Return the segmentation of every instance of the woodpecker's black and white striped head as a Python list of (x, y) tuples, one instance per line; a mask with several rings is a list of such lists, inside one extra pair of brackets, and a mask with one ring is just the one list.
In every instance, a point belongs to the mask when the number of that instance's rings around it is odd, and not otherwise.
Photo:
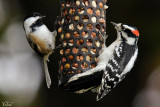
[(34, 32), (36, 29), (36, 27), (39, 27), (43, 25), (42, 19), (46, 16), (43, 16), (40, 14), (36, 12), (30, 14), (24, 18), (24, 29), (26, 32), (27, 35), (29, 32)]
[(139, 37), (139, 32), (137, 28), (127, 24), (118, 23), (110, 22), (115, 26), (115, 30), (116, 29), (119, 34), (120, 32), (121, 38), (122, 36), (123, 40), (127, 41), (128, 44), (132, 44), (136, 43)]

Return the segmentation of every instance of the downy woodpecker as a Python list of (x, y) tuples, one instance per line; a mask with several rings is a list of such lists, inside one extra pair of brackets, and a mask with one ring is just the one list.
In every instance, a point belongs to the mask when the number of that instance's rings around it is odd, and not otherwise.
[(101, 84), (98, 89), (97, 101), (104, 97), (107, 93), (119, 83), (132, 68), (134, 64), (138, 54), (138, 48), (137, 43), (139, 36), (139, 32), (136, 28), (126, 24), (118, 23), (120, 24), (112, 23), (114, 24), (117, 31), (121, 38), (120, 43), (117, 45), (116, 46), (113, 53), (110, 58), (103, 72), (104, 72), (102, 78)]

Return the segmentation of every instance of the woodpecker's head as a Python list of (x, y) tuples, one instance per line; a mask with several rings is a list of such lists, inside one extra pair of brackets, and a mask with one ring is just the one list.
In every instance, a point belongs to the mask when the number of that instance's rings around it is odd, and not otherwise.
[(36, 12), (32, 13), (28, 15), (24, 18), (24, 28), (27, 34), (27, 32), (29, 32), (34, 31), (36, 27), (39, 27), (43, 25), (42, 20), (45, 16), (43, 16)]
[(126, 41), (131, 42), (131, 40), (136, 40), (137, 41), (139, 37), (139, 32), (137, 28), (129, 25), (127, 24), (118, 23), (110, 22), (115, 26), (115, 30), (116, 29), (119, 34), (120, 32), (121, 37), (125, 39)]

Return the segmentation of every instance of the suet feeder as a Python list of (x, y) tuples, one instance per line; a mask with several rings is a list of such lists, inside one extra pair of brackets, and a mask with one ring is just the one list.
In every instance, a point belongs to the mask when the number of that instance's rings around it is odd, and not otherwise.
[(60, 1), (61, 9), (60, 7), (61, 14), (58, 19), (57, 21), (58, 38), (59, 43), (61, 46), (61, 48), (59, 52), (61, 57), (59, 65), (59, 86), (65, 89), (71, 91), (75, 91), (73, 92), (86, 88), (84, 89), (90, 88), (96, 85), (98, 86), (100, 84), (102, 76), (102, 73), (98, 72), (100, 73), (95, 77), (94, 75), (86, 77), (83, 79), (76, 82), (67, 85), (68, 80), (73, 76), (79, 74), (79, 73), (83, 73), (90, 69), (95, 68), (97, 64), (97, 57), (99, 56), (99, 52), (101, 49), (103, 45), (103, 40), (100, 33), (98, 32), (102, 32), (102, 35), (106, 30), (106, 4), (107, 0), (62, 0)]

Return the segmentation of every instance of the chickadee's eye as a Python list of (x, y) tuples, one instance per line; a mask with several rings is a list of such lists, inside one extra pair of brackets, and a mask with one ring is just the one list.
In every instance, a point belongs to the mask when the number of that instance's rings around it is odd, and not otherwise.
[(122, 26), (122, 28), (121, 28), (123, 31), (127, 29)]
[(33, 17), (36, 17), (35, 13), (34, 15), (33, 13)]

